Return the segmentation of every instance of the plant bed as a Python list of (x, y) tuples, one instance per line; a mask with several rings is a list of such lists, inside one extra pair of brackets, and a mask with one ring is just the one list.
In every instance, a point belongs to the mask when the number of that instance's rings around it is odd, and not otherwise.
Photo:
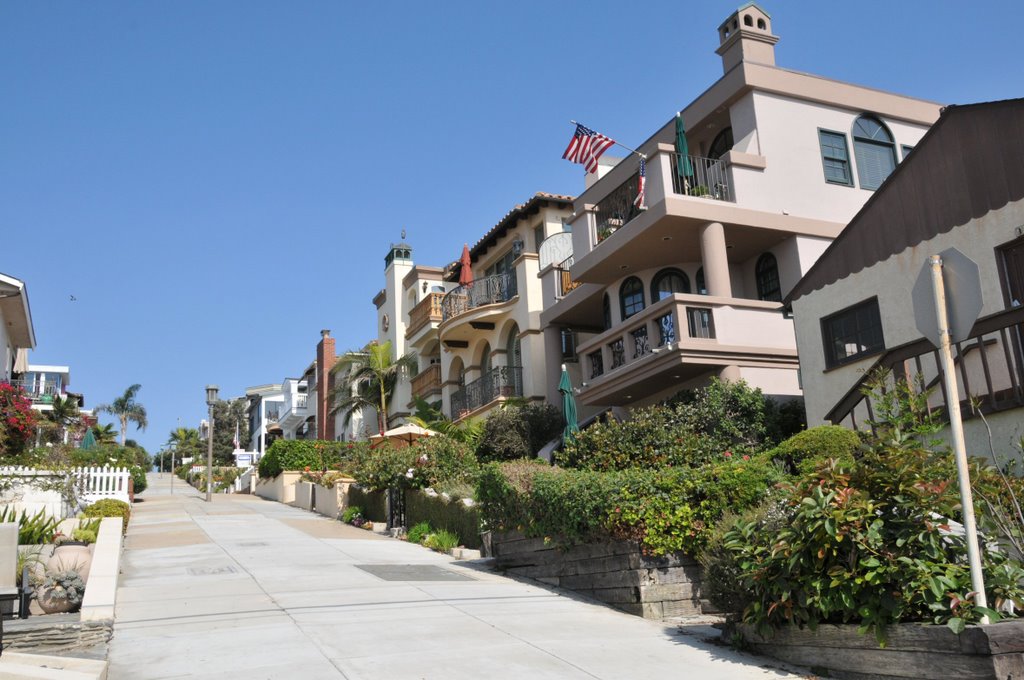
[(654, 619), (703, 614), (700, 597), (701, 568), (693, 558), (681, 552), (657, 556), (644, 555), (636, 541), (612, 540), (579, 544), (568, 548), (562, 548), (542, 538), (527, 538), (520, 532), (493, 532), (491, 538), (491, 546), (497, 567), (510, 574), (530, 578), (587, 595), (628, 613)]
[(793, 627), (783, 628), (761, 636), (748, 623), (725, 629), (723, 636), (726, 640), (738, 638), (754, 652), (810, 668), (817, 675), (856, 680), (910, 678), (926, 680), (942, 680), (949, 678), (1005, 680), (1024, 677), (1024, 621), (1016, 620), (989, 625), (969, 626), (958, 636), (946, 626), (918, 624), (895, 624), (889, 627), (886, 647), (880, 648), (873, 634), (858, 634), (858, 626), (853, 624), (838, 625), (820, 624), (815, 631)]

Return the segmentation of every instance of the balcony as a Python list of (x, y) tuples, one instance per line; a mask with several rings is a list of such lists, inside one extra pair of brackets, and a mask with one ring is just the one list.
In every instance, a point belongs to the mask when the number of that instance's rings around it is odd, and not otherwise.
[(298, 427), (306, 421), (307, 417), (311, 414), (308, 407), (308, 393), (285, 393), (285, 400), (282, 405), (278, 422), (283, 429), (288, 430), (292, 430)]
[(516, 271), (509, 271), (504, 273), (475, 280), (467, 284), (460, 286), (445, 294), (441, 302), (442, 320), (448, 321), (479, 307), (505, 302), (516, 296), (518, 292)]
[(479, 409), (501, 398), (516, 397), (523, 397), (523, 379), (521, 366), (495, 367), (487, 371), (479, 378), (471, 382), (452, 394), (451, 401), (452, 420), (459, 420)]
[(442, 388), (441, 373), (441, 368), (440, 364), (433, 364), (412, 378), (411, 382), (412, 398), (421, 398), (426, 399), (432, 395), (439, 394)]
[(580, 286), (580, 282), (574, 281), (571, 275), (570, 269), (575, 259), (571, 256), (555, 267), (557, 279), (556, 282), (556, 298), (560, 299), (576, 288)]
[(21, 388), (29, 399), (34, 403), (49, 404), (53, 402), (53, 398), (62, 394), (61, 382), (57, 381), (17, 380), (11, 380), (12, 386)]
[[(637, 401), (729, 364), (796, 368), (795, 340), (791, 321), (783, 317), (779, 303), (685, 294), (675, 294), (652, 305), (615, 327), (579, 344), (578, 351), (583, 360), (583, 373), (589, 383), (580, 396), (580, 402), (589, 405), (611, 405)], [(758, 328), (757, 335), (751, 336), (750, 328)]]
[(445, 293), (431, 293), (417, 304), (409, 313), (409, 324), (406, 331), (405, 336), (408, 339), (412, 337), (428, 324), (439, 323), (442, 319), (442, 301), (445, 296)]

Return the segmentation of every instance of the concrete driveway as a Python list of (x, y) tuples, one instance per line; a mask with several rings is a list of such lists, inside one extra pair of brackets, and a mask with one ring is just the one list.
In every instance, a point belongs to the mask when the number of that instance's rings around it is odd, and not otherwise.
[(799, 677), (770, 666), (767, 661), (679, 634), (673, 626), (640, 619), (573, 595), (514, 580), (401, 541), (380, 537), (292, 507), (249, 496), (217, 496), (211, 506), (178, 479), (170, 495), (169, 475), (150, 475), (150, 487), (136, 504), (128, 534), (109, 657), (111, 680), (186, 678), (300, 679), (305, 680), (352, 679), (567, 678), (715, 678), (730, 679)]

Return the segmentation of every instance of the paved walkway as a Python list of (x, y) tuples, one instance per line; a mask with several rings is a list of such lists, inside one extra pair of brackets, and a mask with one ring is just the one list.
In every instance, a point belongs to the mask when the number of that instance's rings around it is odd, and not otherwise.
[[(291, 507), (249, 496), (219, 496), (208, 506), (196, 491), (176, 479), (171, 496), (168, 476), (150, 475), (150, 487), (135, 506), (128, 534), (109, 657), (111, 680), (134, 680), (151, 678), (348, 679), (566, 678), (718, 678), (729, 679), (798, 677), (767, 666), (765, 661), (675, 633), (672, 627), (630, 616), (574, 596), (519, 582), (404, 542), (381, 537)], [(385, 580), (395, 577), (439, 580)]]

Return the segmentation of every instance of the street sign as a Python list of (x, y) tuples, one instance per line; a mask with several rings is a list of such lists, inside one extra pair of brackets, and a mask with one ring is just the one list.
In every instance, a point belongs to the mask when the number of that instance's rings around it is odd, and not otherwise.
[[(983, 301), (979, 268), (975, 262), (954, 247), (940, 253), (951, 342), (958, 342), (967, 338), (983, 307)], [(931, 266), (926, 262), (912, 290), (912, 301), (917, 329), (937, 347), (942, 343), (935, 305)]]

